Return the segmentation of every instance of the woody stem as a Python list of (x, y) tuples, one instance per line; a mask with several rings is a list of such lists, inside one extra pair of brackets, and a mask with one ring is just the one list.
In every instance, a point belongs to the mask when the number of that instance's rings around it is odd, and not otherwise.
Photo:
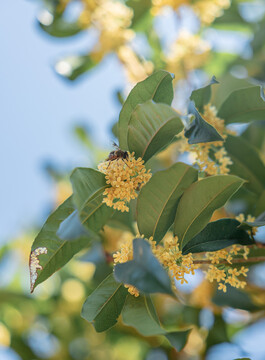
[[(243, 263), (256, 262), (265, 261), (265, 256), (262, 256), (258, 257), (251, 257), (247, 259), (242, 258), (238, 259), (235, 259), (231, 260), (232, 265), (233, 264), (238, 263)], [(212, 261), (210, 260), (206, 260), (200, 259), (202, 260), (195, 260), (194, 259), (193, 264), (212, 264)], [(218, 264), (226, 264), (229, 263), (225, 260), (220, 260)]]

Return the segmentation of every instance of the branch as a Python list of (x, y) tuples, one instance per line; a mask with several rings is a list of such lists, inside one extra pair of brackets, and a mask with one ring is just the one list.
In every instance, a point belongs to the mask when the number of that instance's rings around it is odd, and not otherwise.
[[(260, 256), (262, 257), (251, 257), (247, 259), (241, 258), (239, 259), (235, 259), (231, 260), (232, 265), (233, 264), (238, 263), (244, 263), (265, 261), (265, 256)], [(194, 259), (193, 264), (212, 264), (212, 261), (210, 260), (206, 260), (200, 259), (202, 260), (195, 260)], [(226, 261), (228, 260), (223, 259), (225, 260), (220, 260), (218, 264), (215, 265), (222, 264), (230, 264)]]

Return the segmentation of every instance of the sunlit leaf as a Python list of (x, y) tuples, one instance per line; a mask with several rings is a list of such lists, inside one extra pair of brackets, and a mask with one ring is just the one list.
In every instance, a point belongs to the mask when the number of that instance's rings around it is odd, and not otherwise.
[(194, 119), (189, 126), (185, 130), (185, 137), (189, 139), (188, 142), (189, 144), (193, 144), (209, 142), (218, 141), (222, 141), (224, 140), (214, 127), (204, 120), (196, 108), (193, 101), (192, 100), (189, 104), (188, 109), (188, 113), (193, 115)]
[(169, 277), (166, 271), (162, 266), (157, 259), (153, 254), (149, 243), (145, 240), (141, 238), (133, 239), (133, 260), (123, 263), (115, 265), (114, 271), (114, 275), (117, 281), (135, 286), (138, 290), (143, 292), (147, 294), (150, 293), (156, 293), (156, 292), (169, 294), (173, 295), (171, 287), (171, 282)]
[(233, 91), (223, 103), (220, 108), (218, 112), (217, 116), (225, 120), (226, 124), (233, 123), (238, 123), (236, 122), (244, 123), (256, 120), (265, 120), (265, 100), (264, 93), (262, 88), (258, 86), (255, 86)]
[(173, 99), (173, 86), (172, 84), (173, 76), (169, 73), (163, 70), (159, 70), (141, 82), (138, 83), (132, 90), (126, 100), (120, 113), (119, 122), (119, 146), (124, 150), (128, 150), (127, 140), (128, 124), (130, 120), (132, 113), (137, 105), (145, 102), (149, 100), (153, 100), (155, 102), (164, 103), (170, 105)]
[(151, 100), (141, 104), (137, 105), (132, 113), (128, 126), (128, 147), (131, 152), (135, 152), (136, 157), (140, 157), (147, 161), (156, 153), (161, 150), (173, 140), (174, 136), (181, 132), (183, 128), (183, 124), (178, 114), (169, 106), (165, 104), (156, 104)]
[(196, 235), (206, 226), (215, 210), (225, 205), (225, 204), (234, 193), (241, 187), (244, 182), (245, 181), (233, 175), (218, 175), (205, 178), (192, 184), (184, 193), (179, 203), (174, 224), (174, 234), (178, 236), (181, 248), (182, 248)]
[(97, 332), (101, 332), (106, 330), (115, 325), (124, 305), (128, 292), (126, 288), (121, 284), (116, 282), (112, 274), (110, 274), (93, 292), (86, 300), (83, 306), (81, 316), (85, 319), (93, 324)]
[[(76, 238), (70, 241), (59, 238), (57, 232), (61, 223), (73, 213), (75, 209), (72, 203), (72, 198), (69, 198), (50, 215), (32, 245), (30, 261), (31, 279), (31, 291), (33, 291), (37, 285), (41, 283), (62, 267), (77, 253), (82, 249), (89, 246), (91, 238), (87, 235)], [(37, 249), (46, 249), (46, 254), (45, 252), (37, 257), (41, 267), (35, 267), (39, 264), (33, 263), (36, 258), (32, 254), (36, 253)]]
[(221, 219), (214, 222), (211, 222), (199, 233), (184, 246), (182, 252), (183, 254), (203, 252), (210, 251), (216, 251), (235, 244), (246, 245), (250, 245), (254, 243), (247, 232), (243, 230), (238, 228), (240, 222), (234, 219)]
[(159, 242), (165, 234), (174, 221), (178, 203), (185, 189), (198, 179), (198, 172), (193, 168), (183, 163), (176, 163), (168, 169), (155, 173), (147, 184), (142, 189), (137, 200), (137, 223), (140, 234), (143, 234), (146, 238), (153, 237), (155, 241)]
[(71, 180), (73, 188), (73, 200), (77, 208), (82, 224), (93, 231), (97, 232), (104, 226), (107, 221), (111, 216), (113, 214), (114, 210), (102, 202), (103, 198), (103, 193), (107, 186), (105, 179), (105, 175), (102, 173), (93, 169), (85, 168), (76, 168), (73, 172), (71, 176)]

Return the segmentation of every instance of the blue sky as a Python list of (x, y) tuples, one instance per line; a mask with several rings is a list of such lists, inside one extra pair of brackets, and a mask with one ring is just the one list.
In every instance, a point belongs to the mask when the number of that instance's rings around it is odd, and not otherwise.
[(13, 0), (12, 4), (8, 1), (0, 1), (1, 20), (0, 25), (1, 59), (0, 74), (0, 148), (2, 161), (0, 182), (1, 194), (0, 210), (1, 214), (0, 241), (6, 240), (35, 223), (40, 224), (49, 211), (49, 206), (54, 196), (52, 183), (45, 174), (43, 167), (44, 163), (50, 160), (64, 167), (71, 168), (81, 165), (86, 165), (86, 154), (72, 135), (71, 130), (78, 122), (87, 123), (91, 129), (94, 139), (101, 142), (103, 146), (109, 148), (111, 143), (111, 136), (108, 129), (118, 115), (119, 107), (114, 98), (114, 91), (123, 87), (125, 81), (123, 72), (114, 57), (110, 57), (97, 69), (74, 84), (67, 82), (55, 74), (52, 67), (55, 61), (62, 56), (80, 52), (89, 47), (90, 39), (87, 34), (82, 34), (69, 39), (53, 39), (38, 29), (36, 18), (39, 10), (38, 2), (22, 0)]

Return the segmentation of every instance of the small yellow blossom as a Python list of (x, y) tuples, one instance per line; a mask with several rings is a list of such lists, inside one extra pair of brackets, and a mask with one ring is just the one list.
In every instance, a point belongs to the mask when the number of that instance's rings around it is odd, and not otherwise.
[[(181, 136), (183, 140), (182, 140), (179, 145), (182, 152), (187, 151), (192, 153), (194, 158), (194, 163), (199, 167), (200, 171), (205, 171), (208, 175), (227, 174), (229, 173), (229, 166), (232, 162), (225, 149), (222, 141), (217, 141), (209, 143), (204, 143), (196, 144), (192, 145), (188, 144), (188, 140), (184, 136), (184, 132)], [(204, 105), (204, 110), (202, 115), (205, 121), (206, 121), (215, 128), (224, 139), (226, 139), (228, 133), (232, 133), (229, 131), (225, 128), (225, 124), (223, 119), (217, 117), (217, 109), (210, 104)], [(210, 151), (215, 155), (210, 158)]]
[(165, 60), (167, 64), (167, 70), (175, 74), (175, 80), (187, 78), (188, 72), (203, 65), (208, 58), (210, 51), (210, 45), (206, 41), (201, 39), (199, 35), (195, 35), (183, 30), (181, 31), (177, 40), (172, 45), (169, 53), (166, 57)]
[[(246, 218), (245, 215), (241, 213), (242, 214), (240, 214), (235, 217), (236, 219), (237, 220), (242, 223), (242, 222), (246, 221), (249, 222), (253, 222), (255, 221), (255, 217), (249, 214)], [(247, 231), (249, 232), (247, 233), (254, 235), (256, 234), (258, 228), (256, 227), (252, 227), (252, 229)]]
[(133, 154), (128, 153), (129, 155), (128, 159), (118, 159), (111, 161), (106, 161), (98, 165), (98, 169), (106, 175), (106, 183), (111, 187), (106, 188), (103, 194), (104, 196), (103, 201), (108, 206), (121, 211), (129, 211), (129, 207), (127, 205), (130, 201), (138, 196), (137, 191), (150, 180), (151, 176), (150, 170), (147, 171), (143, 164), (144, 162), (141, 158), (135, 159)]

